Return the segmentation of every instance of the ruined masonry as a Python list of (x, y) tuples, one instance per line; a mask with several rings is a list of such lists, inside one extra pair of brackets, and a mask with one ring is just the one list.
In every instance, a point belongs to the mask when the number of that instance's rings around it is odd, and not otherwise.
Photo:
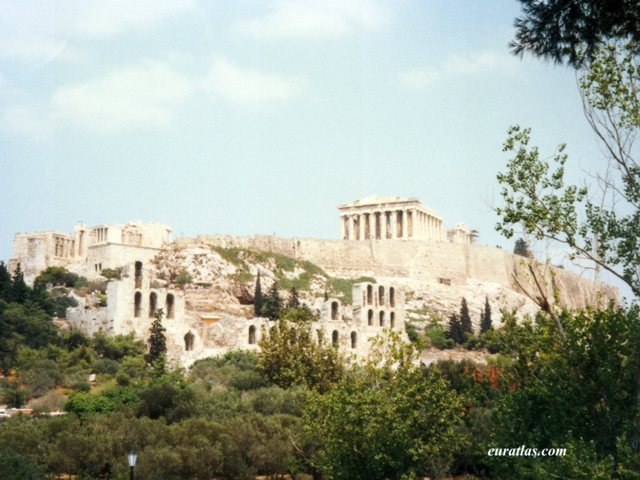
[[(99, 278), (104, 269), (119, 269), (121, 278), (107, 283), (107, 305), (101, 308), (84, 297), (80, 306), (66, 311), (69, 324), (90, 334), (103, 331), (113, 335), (134, 332), (137, 337), (146, 340), (153, 317), (159, 309), (163, 309), (169, 358), (187, 367), (198, 359), (222, 354), (233, 349), (258, 350), (258, 342), (274, 324), (266, 318), (251, 318), (249, 289), (254, 280), (233, 284), (241, 287), (242, 295), (230, 294), (229, 276), (239, 272), (216, 253), (219, 248), (268, 252), (314, 263), (330, 276), (341, 278), (376, 278), (352, 285), (352, 304), (344, 304), (337, 298), (321, 299), (322, 291), (309, 292), (304, 301), (318, 317), (312, 326), (317, 335), (330, 341), (347, 357), (364, 357), (369, 353), (370, 339), (389, 328), (405, 339), (406, 300), (415, 308), (430, 304), (444, 318), (457, 309), (462, 295), (469, 299), (474, 320), (484, 303), (485, 296), (496, 302), (495, 311), (505, 307), (533, 313), (535, 306), (519, 289), (527, 283), (515, 284), (514, 278), (523, 260), (509, 252), (476, 244), (477, 232), (460, 223), (446, 231), (441, 216), (415, 198), (387, 197), (367, 197), (339, 207), (341, 236), (339, 240), (298, 238), (288, 239), (272, 236), (237, 237), (210, 235), (172, 240), (172, 228), (160, 222), (134, 222), (87, 227), (82, 222), (76, 226), (74, 234), (53, 231), (16, 234), (9, 268), (14, 271), (19, 264), (27, 282), (32, 282), (41, 271), (50, 266), (62, 266), (89, 279)], [(572, 308), (594, 303), (600, 299), (617, 299), (617, 291), (609, 286), (582, 278), (569, 271), (551, 267), (556, 287), (565, 294), (565, 305)], [(190, 250), (196, 252), (187, 265), (209, 275), (208, 279), (185, 290), (171, 287), (172, 283), (161, 276), (159, 262), (182, 258)], [(212, 254), (220, 264), (205, 267), (198, 258), (211, 259)], [(219, 296), (210, 282), (228, 289)], [(253, 279), (262, 268), (254, 265), (250, 274)], [(212, 268), (217, 268), (217, 277), (211, 277)]]

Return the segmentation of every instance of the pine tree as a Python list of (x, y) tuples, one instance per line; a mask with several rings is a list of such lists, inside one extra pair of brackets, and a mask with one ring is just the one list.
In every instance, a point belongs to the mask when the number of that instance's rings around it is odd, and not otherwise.
[(491, 312), (491, 308), (488, 300), (488, 296), (486, 296), (484, 310), (481, 315), (480, 330), (481, 333), (484, 333), (490, 330), (492, 326)]
[(155, 318), (150, 327), (150, 335), (148, 340), (149, 350), (148, 354), (146, 356), (147, 363), (153, 365), (157, 362), (165, 357), (167, 351), (166, 340), (164, 333), (166, 329), (162, 326), (162, 318), (164, 314), (162, 309), (158, 309), (155, 314)]
[(270, 289), (268, 293), (264, 298), (263, 304), (261, 308), (261, 316), (265, 316), (272, 320), (279, 319), (282, 308), (282, 301), (280, 297), (276, 282), (274, 282)]
[(24, 303), (29, 298), (31, 289), (25, 283), (23, 274), (21, 270), (20, 264), (18, 264), (16, 269), (13, 275), (12, 281), (11, 300), (17, 303)]
[(459, 344), (463, 343), (464, 338), (460, 321), (458, 314), (455, 313), (451, 315), (449, 321), (449, 325), (447, 333), (448, 338), (453, 339), (454, 344)]
[(294, 285), (292, 286), (289, 297), (287, 305), (287, 308), (297, 308), (301, 305), (300, 304), (299, 298), (297, 290)]
[(468, 336), (473, 336), (472, 324), (467, 303), (466, 298), (463, 297), (461, 302), (460, 315), (460, 324), (462, 335), (462, 341), (464, 341), (466, 335), (470, 335)]
[(262, 293), (260, 277), (260, 273), (258, 270), (255, 287), (254, 296), (254, 313), (256, 316), (260, 316), (264, 302), (264, 297)]

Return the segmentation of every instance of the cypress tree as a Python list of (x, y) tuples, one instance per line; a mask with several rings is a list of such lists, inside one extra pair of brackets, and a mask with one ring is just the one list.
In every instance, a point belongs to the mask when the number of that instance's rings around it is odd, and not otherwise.
[(467, 303), (466, 298), (463, 297), (461, 302), (460, 315), (460, 324), (462, 335), (462, 341), (464, 341), (466, 335), (473, 336), (472, 324)]
[(150, 335), (148, 340), (149, 348), (149, 352), (146, 356), (147, 363), (151, 365), (155, 364), (158, 360), (163, 358), (166, 354), (167, 350), (166, 344), (165, 329), (162, 324), (162, 318), (164, 314), (162, 309), (158, 309), (155, 314), (155, 318), (150, 327)]
[(255, 287), (254, 296), (254, 312), (255, 316), (260, 316), (264, 302), (264, 297), (262, 293), (260, 277), (260, 273), (258, 270)]
[(484, 333), (490, 330), (492, 325), (491, 312), (491, 308), (488, 300), (488, 296), (486, 296), (485, 301), (485, 305), (484, 310), (481, 316), (480, 331)]
[(458, 314), (455, 313), (450, 316), (449, 325), (447, 333), (448, 338), (452, 339), (455, 344), (460, 344), (463, 342), (464, 338), (460, 321)]
[(299, 298), (297, 290), (294, 285), (291, 287), (287, 308), (297, 308), (301, 305), (300, 304)]
[(263, 304), (261, 310), (261, 316), (265, 316), (272, 320), (279, 319), (282, 308), (282, 301), (279, 294), (277, 286), (277, 282), (274, 282), (270, 289), (268, 293), (264, 298)]

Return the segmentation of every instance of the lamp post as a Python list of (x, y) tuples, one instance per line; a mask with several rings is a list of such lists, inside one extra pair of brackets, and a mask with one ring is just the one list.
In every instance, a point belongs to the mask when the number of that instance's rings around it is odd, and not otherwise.
[(134, 470), (137, 458), (136, 454), (133, 450), (128, 453), (128, 462), (130, 469), (130, 480), (134, 480)]

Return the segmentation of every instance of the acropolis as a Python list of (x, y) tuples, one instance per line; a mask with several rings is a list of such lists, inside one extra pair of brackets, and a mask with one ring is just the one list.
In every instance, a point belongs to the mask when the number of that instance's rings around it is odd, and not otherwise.
[[(410, 298), (414, 309), (422, 301), (444, 316), (457, 309), (462, 296), (466, 297), (472, 310), (478, 309), (489, 295), (499, 308), (517, 308), (524, 312), (535, 312), (536, 306), (513, 281), (522, 258), (500, 249), (477, 244), (478, 232), (459, 222), (446, 230), (441, 216), (415, 198), (373, 196), (339, 205), (340, 236), (337, 240), (267, 236), (234, 237), (223, 235), (206, 235), (173, 239), (172, 228), (162, 222), (111, 224), (88, 227), (81, 223), (76, 226), (74, 234), (52, 231), (16, 234), (9, 269), (21, 268), (28, 282), (33, 282), (38, 273), (50, 266), (62, 266), (89, 279), (105, 279), (101, 274), (108, 269), (119, 272), (119, 277), (110, 279), (106, 286), (106, 306), (97, 304), (89, 298), (79, 297), (82, 305), (67, 310), (67, 323), (90, 334), (101, 331), (111, 334), (133, 333), (144, 339), (154, 315), (163, 308), (170, 357), (185, 366), (198, 359), (236, 349), (257, 349), (259, 340), (271, 326), (268, 319), (255, 317), (251, 303), (255, 278), (260, 272), (266, 287), (280, 279), (300, 282), (304, 273), (308, 286), (301, 299), (317, 316), (313, 328), (347, 355), (367, 356), (370, 339), (389, 328), (406, 339), (404, 328), (406, 313), (405, 298)], [(564, 292), (566, 305), (577, 306), (592, 303), (601, 296), (617, 298), (615, 289), (580, 277), (566, 270), (554, 269), (555, 284)], [(330, 277), (344, 281), (351, 278), (350, 293), (328, 294), (326, 284)], [(188, 273), (191, 283), (180, 287), (172, 279), (180, 269)], [(294, 266), (286, 271), (268, 256), (279, 255)], [(313, 265), (313, 274), (302, 269), (306, 265)], [(263, 260), (248, 261), (252, 254)], [(246, 255), (234, 259), (228, 255)]]

